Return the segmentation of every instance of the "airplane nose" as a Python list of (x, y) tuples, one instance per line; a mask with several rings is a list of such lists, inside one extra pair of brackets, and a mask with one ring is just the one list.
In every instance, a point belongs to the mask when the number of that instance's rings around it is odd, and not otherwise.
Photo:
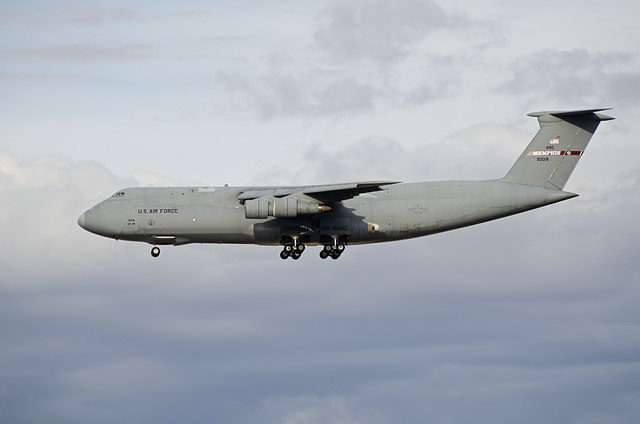
[[(121, 228), (117, 225), (122, 221), (122, 217), (116, 215), (115, 218), (109, 216), (110, 209), (105, 215), (104, 210), (105, 205), (98, 204), (88, 210), (78, 218), (77, 222), (80, 227), (89, 232), (107, 237), (114, 237), (121, 233)], [(103, 219), (103, 215), (107, 217), (107, 220)]]

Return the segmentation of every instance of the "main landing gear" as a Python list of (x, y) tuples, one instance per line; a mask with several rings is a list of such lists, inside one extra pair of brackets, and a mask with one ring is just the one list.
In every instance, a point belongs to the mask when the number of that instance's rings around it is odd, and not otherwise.
[(283, 249), (280, 254), (281, 259), (285, 260), (290, 257), (295, 260), (298, 260), (304, 251), (305, 249), (305, 245), (299, 242), (299, 236), (290, 236), (292, 242), (285, 244)]
[(337, 243), (335, 239), (333, 244), (328, 244), (324, 246), (319, 255), (323, 259), (330, 257), (335, 260), (339, 258), (344, 251), (346, 247), (346, 245), (342, 243)]
[(295, 244), (286, 244), (280, 254), (281, 259), (285, 260), (290, 257), (295, 260), (298, 260), (306, 248), (304, 244), (295, 243)]
[[(320, 257), (323, 259), (330, 257), (334, 260), (339, 258), (346, 248), (346, 241), (344, 237), (339, 235), (333, 235), (325, 237), (320, 241), (326, 243), (320, 253)], [(288, 259), (290, 257), (295, 260), (299, 259), (302, 254), (305, 250), (305, 245), (301, 243), (298, 236), (289, 236), (290, 240), (283, 240), (284, 246), (279, 256), (284, 260)]]

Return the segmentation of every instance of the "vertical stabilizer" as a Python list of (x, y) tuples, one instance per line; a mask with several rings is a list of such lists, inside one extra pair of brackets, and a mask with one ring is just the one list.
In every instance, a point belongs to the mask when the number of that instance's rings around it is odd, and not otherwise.
[(527, 115), (538, 118), (540, 129), (507, 174), (502, 180), (507, 182), (562, 190), (598, 126), (600, 122), (615, 119), (598, 112), (610, 109), (592, 109), (588, 110), (557, 112), (538, 112)]

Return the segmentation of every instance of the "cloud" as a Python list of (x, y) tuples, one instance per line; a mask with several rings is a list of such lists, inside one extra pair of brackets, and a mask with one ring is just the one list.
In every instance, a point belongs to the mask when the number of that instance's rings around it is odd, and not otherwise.
[(0, 19), (4, 25), (23, 25), (29, 27), (50, 29), (60, 25), (69, 26), (96, 27), (107, 23), (120, 22), (138, 22), (150, 13), (142, 13), (134, 7), (106, 6), (99, 4), (94, 4), (89, 7), (67, 4), (63, 5), (43, 4), (2, 4), (0, 8)]
[(637, 78), (638, 56), (624, 53), (614, 52), (601, 53), (583, 49), (566, 50), (546, 49), (515, 60), (510, 66), (513, 78), (499, 87), (504, 93), (538, 97), (537, 102), (545, 101), (559, 104), (580, 105), (601, 103), (612, 104), (619, 107), (637, 107), (638, 89)]
[(455, 26), (461, 17), (448, 13), (437, 4), (429, 0), (403, 0), (391, 2), (380, 0), (359, 0), (347, 2), (333, 2), (318, 15), (319, 27), (314, 34), (314, 39), (318, 46), (339, 62), (367, 59), (379, 63), (395, 62), (407, 56), (416, 45), (429, 34), (440, 29)]
[[(4, 151), (0, 156), (0, 193), (10, 207), (2, 209), (0, 220), (7, 242), (0, 247), (2, 332), (3, 369), (0, 373), (0, 414), (5, 422), (16, 422), (20, 416), (31, 422), (111, 422), (116, 414), (137, 422), (171, 422), (208, 416), (230, 423), (253, 422), (424, 422), (425, 415), (441, 421), (466, 422), (473, 416), (488, 416), (494, 422), (564, 422), (601, 416), (623, 423), (639, 413), (632, 402), (639, 344), (633, 335), (639, 319), (636, 313), (638, 230), (632, 223), (640, 210), (635, 191), (640, 180), (640, 168), (618, 167), (609, 171), (626, 177), (624, 187), (584, 202), (580, 198), (534, 212), (438, 236), (376, 246), (350, 246), (341, 261), (321, 262), (313, 248), (296, 264), (279, 260), (276, 249), (251, 246), (188, 246), (164, 249), (161, 258), (153, 259), (144, 245), (106, 240), (82, 231), (74, 221), (85, 208), (124, 186), (140, 184), (134, 178), (120, 178), (98, 163), (45, 155), (24, 163)], [(425, 150), (407, 148), (388, 138), (367, 138), (336, 152), (315, 147), (306, 153), (307, 164), (346, 177), (340, 165), (350, 163), (358, 170), (406, 164), (402, 172), (417, 175), (496, 166), (496, 152), (524, 133), (497, 125), (468, 128)], [(159, 177), (140, 172), (135, 177), (155, 182)]]
[(620, 72), (611, 75), (604, 81), (603, 96), (607, 101), (615, 103), (621, 107), (638, 108), (638, 100), (640, 97), (640, 75), (635, 72)]
[(330, 423), (353, 424), (365, 422), (372, 424), (376, 423), (376, 418), (371, 416), (364, 422), (362, 416), (357, 416), (349, 411), (349, 407), (348, 403), (344, 398), (338, 397), (322, 398), (314, 396), (301, 396), (294, 398), (274, 398), (267, 401), (265, 407), (265, 412), (267, 416), (272, 415), (274, 419), (283, 424), (301, 424)]
[(94, 5), (90, 7), (80, 7), (74, 8), (67, 13), (65, 17), (71, 25), (78, 25), (90, 27), (102, 26), (118, 22), (126, 22), (139, 23), (144, 21), (153, 16), (157, 16), (158, 11), (152, 10), (145, 10), (144, 12), (140, 9), (132, 7)]
[[(413, 107), (444, 98), (456, 96), (461, 92), (461, 70), (468, 65), (469, 57), (477, 55), (478, 48), (496, 37), (496, 28), (453, 12), (448, 12), (430, 0), (403, 0), (399, 2), (361, 0), (354, 2), (331, 2), (320, 12), (316, 21), (316, 29), (308, 45), (268, 51), (264, 54), (256, 72), (244, 69), (216, 71), (214, 79), (229, 96), (229, 102), (225, 107), (232, 110), (255, 110), (264, 119), (301, 116), (308, 118), (354, 116), (398, 106)], [(461, 41), (460, 48), (455, 48), (461, 57), (454, 57), (452, 51), (442, 51), (429, 45), (423, 45), (424, 40), (442, 30), (454, 30), (462, 26), (473, 29), (478, 35), (473, 38), (474, 48), (469, 48), (469, 42), (457, 31), (448, 32), (446, 38)]]
[(307, 117), (348, 115), (369, 110), (373, 107), (374, 95), (375, 91), (373, 87), (348, 76), (338, 79), (331, 79), (324, 81), (320, 79), (315, 79), (309, 75), (280, 74), (272, 75), (264, 75), (261, 82), (253, 83), (244, 77), (227, 72), (216, 72), (215, 79), (229, 95), (230, 100), (229, 109), (249, 109), (256, 108), (262, 118), (267, 119), (275, 117), (291, 117), (300, 116)]
[(83, 44), (69, 44), (71, 45), (38, 47), (18, 49), (10, 50), (10, 54), (25, 58), (29, 58), (58, 61), (96, 62), (97, 61), (118, 61), (149, 58), (150, 54), (145, 52), (148, 47), (140, 46), (128, 46), (110, 47), (101, 45)]
[[(0, 220), (6, 239), (12, 241), (2, 247), (2, 262), (6, 286), (14, 288), (42, 281), (42, 268), (32, 266), (34, 261), (48, 263), (49, 271), (64, 275), (74, 274), (75, 261), (82, 255), (81, 241), (84, 235), (76, 222), (78, 216), (91, 206), (124, 187), (155, 184), (176, 185), (175, 181), (150, 172), (138, 172), (127, 178), (120, 178), (101, 165), (90, 161), (75, 161), (61, 156), (41, 155), (26, 163), (20, 162), (8, 152), (0, 150), (0, 192), (8, 202), (0, 214)], [(99, 247), (96, 256), (102, 252)]]
[(379, 137), (365, 138), (339, 149), (326, 150), (320, 145), (315, 145), (306, 151), (304, 157), (309, 164), (297, 177), (305, 179), (304, 183), (310, 183), (314, 181), (333, 182), (340, 180), (375, 180), (414, 181), (460, 179), (484, 179), (499, 178), (506, 174), (510, 166), (525, 147), (533, 135), (506, 126), (491, 124), (484, 124), (471, 127), (454, 133), (439, 142), (424, 144), (410, 148), (405, 147), (397, 141), (389, 138)]

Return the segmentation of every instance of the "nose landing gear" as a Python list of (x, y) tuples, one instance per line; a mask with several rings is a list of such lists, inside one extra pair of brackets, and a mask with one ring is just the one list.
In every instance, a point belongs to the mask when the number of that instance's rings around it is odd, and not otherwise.
[(151, 254), (154, 258), (159, 256), (160, 254), (160, 248), (155, 245), (154, 245), (151, 250)]

